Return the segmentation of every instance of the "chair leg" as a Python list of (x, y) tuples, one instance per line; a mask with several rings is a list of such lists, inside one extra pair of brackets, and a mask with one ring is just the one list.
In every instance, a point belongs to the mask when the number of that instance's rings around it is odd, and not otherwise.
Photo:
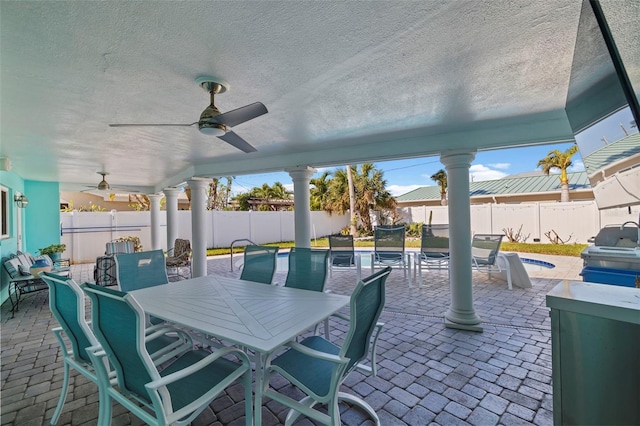
[(50, 424), (54, 426), (57, 422), (60, 415), (65, 402), (68, 390), (68, 387), (70, 371), (68, 363), (65, 361), (63, 364), (64, 373), (63, 378), (63, 382), (60, 397), (55, 411), (51, 419)]
[(253, 401), (252, 378), (252, 371), (249, 365), (249, 368), (244, 374), (242, 378), (245, 394), (245, 424), (251, 424), (254, 418), (253, 411)]
[[(355, 396), (356, 395), (349, 394), (342, 392), (338, 392), (338, 398), (340, 401), (344, 401), (360, 407), (370, 415), (376, 426), (381, 426), (380, 420), (377, 414), (373, 409), (367, 402), (360, 398)], [(339, 410), (338, 413), (339, 416)]]

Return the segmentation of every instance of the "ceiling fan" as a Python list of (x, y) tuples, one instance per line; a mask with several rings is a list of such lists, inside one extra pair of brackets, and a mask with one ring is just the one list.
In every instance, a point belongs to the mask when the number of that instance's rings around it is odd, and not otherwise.
[(80, 192), (101, 191), (105, 191), (129, 193), (136, 193), (140, 191), (124, 188), (119, 188), (113, 187), (106, 181), (105, 176), (110, 173), (104, 172), (98, 172), (96, 173), (102, 176), (102, 180), (95, 186), (88, 186), (89, 189)]
[(149, 124), (109, 124), (110, 127), (134, 127), (138, 126), (149, 127), (190, 127), (197, 124), (200, 132), (207, 135), (216, 136), (231, 145), (247, 153), (256, 151), (256, 149), (234, 132), (230, 130), (230, 128), (260, 116), (268, 112), (267, 108), (260, 102), (256, 102), (234, 110), (225, 113), (221, 113), (214, 103), (214, 96), (223, 93), (228, 90), (228, 85), (224, 83), (219, 83), (211, 80), (211, 77), (203, 77), (195, 80), (204, 90), (210, 93), (210, 104), (201, 114), (199, 121), (188, 124), (171, 124), (167, 123)]

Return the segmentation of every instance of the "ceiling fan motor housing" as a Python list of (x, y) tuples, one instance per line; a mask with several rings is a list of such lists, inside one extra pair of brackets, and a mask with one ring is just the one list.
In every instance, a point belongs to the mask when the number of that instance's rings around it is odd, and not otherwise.
[(218, 108), (215, 105), (211, 104), (202, 112), (198, 123), (198, 127), (201, 133), (214, 136), (221, 136), (225, 134), (228, 128), (223, 124), (211, 122), (211, 118), (215, 117), (221, 114)]

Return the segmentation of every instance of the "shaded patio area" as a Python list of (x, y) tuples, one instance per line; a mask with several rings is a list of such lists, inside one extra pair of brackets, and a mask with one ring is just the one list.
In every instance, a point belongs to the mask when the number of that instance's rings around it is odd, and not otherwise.
[[(534, 255), (538, 259), (556, 264), (554, 269), (530, 272), (533, 288), (508, 290), (505, 281), (474, 271), (474, 295), (476, 311), (483, 320), (483, 334), (444, 328), (443, 315), (450, 301), (446, 272), (425, 272), (424, 288), (408, 288), (400, 271), (393, 271), (387, 282), (387, 301), (381, 319), (385, 324), (378, 346), (378, 377), (371, 377), (356, 371), (347, 380), (348, 391), (364, 397), (377, 412), (383, 425), (472, 424), (480, 425), (503, 424), (552, 424), (551, 339), (549, 312), (545, 305), (545, 294), (562, 279), (580, 280), (581, 258)], [(63, 375), (57, 343), (50, 329), (57, 326), (48, 309), (48, 293), (42, 292), (26, 297), (12, 320), (8, 301), (2, 307), (2, 425), (39, 425), (48, 423), (57, 403)], [(70, 390), (59, 425), (96, 425), (98, 411), (97, 387), (82, 376), (72, 372)], [(196, 420), (195, 425), (225, 425), (244, 424), (241, 387), (237, 385), (220, 397)], [(339, 271), (329, 278), (327, 289), (340, 294), (349, 294), (355, 286), (355, 271)], [(263, 425), (275, 425), (283, 423), (286, 412), (280, 404), (267, 400), (263, 406)], [(229, 256), (208, 258), (208, 273), (239, 277), (239, 271), (229, 272)], [(372, 424), (365, 412), (343, 405), (342, 422), (347, 425)], [(115, 403), (112, 425), (137, 425), (142, 423)], [(73, 278), (78, 282), (92, 281), (93, 263), (73, 266)], [(338, 341), (347, 330), (347, 323), (332, 320), (332, 333)], [(272, 380), (272, 384), (281, 391), (295, 396), (300, 392), (289, 385)], [(278, 271), (273, 282), (284, 283), (285, 273)], [(304, 418), (296, 424), (313, 424)]]

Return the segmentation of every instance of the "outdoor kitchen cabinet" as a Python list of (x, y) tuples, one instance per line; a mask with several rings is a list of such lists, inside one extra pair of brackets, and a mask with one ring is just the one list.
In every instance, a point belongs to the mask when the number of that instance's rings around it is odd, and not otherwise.
[(552, 347), (553, 410), (554, 424), (599, 425), (640, 425), (640, 289), (564, 280), (546, 295), (546, 302), (551, 311)]

